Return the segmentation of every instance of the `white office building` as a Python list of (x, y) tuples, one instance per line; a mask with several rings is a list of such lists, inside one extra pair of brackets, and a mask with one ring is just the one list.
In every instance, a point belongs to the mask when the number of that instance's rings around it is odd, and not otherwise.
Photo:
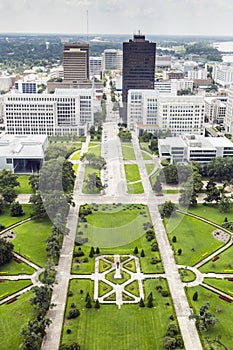
[(171, 56), (169, 55), (156, 55), (156, 69), (171, 69)]
[(209, 122), (220, 124), (224, 122), (226, 114), (227, 101), (227, 97), (216, 96), (214, 97), (205, 97), (204, 102), (205, 100), (205, 115)]
[(224, 64), (216, 64), (213, 68), (213, 78), (215, 82), (228, 89), (233, 82), (233, 67), (230, 65)]
[(228, 139), (224, 137), (206, 137), (199, 135), (188, 134), (177, 137), (168, 137), (164, 139), (159, 139), (158, 142), (159, 155), (161, 159), (166, 159), (172, 162), (188, 163), (193, 161), (199, 163), (207, 163), (213, 159), (217, 157), (233, 157), (233, 146), (232, 142)]
[(233, 135), (233, 85), (231, 85), (231, 86), (228, 93), (228, 97), (226, 110), (226, 114), (224, 122), (224, 125), (226, 133), (229, 133)]
[(188, 79), (194, 80), (201, 79), (207, 79), (207, 77), (208, 73), (206, 69), (193, 69), (195, 70), (191, 70), (187, 72)]
[(90, 75), (100, 75), (100, 74), (102, 70), (102, 57), (92, 57), (92, 55), (89, 59), (89, 63)]
[(204, 134), (204, 96), (177, 96), (170, 94), (160, 94), (154, 90), (129, 90), (128, 99), (128, 108), (127, 121), (128, 125), (131, 130), (136, 130), (137, 134), (139, 134), (141, 130), (146, 130), (152, 132), (158, 129), (165, 131), (170, 130), (173, 136), (190, 133), (195, 134)]
[(63, 135), (67, 135), (71, 134), (84, 135), (89, 127), (94, 121), (93, 103), (94, 97), (94, 89), (56, 89), (54, 94), (9, 94), (4, 95), (3, 106), (6, 131), (9, 134), (23, 135), (30, 134)]
[(123, 54), (122, 50), (111, 49), (107, 49), (103, 51), (102, 62), (103, 71), (106, 70), (122, 70), (123, 58)]

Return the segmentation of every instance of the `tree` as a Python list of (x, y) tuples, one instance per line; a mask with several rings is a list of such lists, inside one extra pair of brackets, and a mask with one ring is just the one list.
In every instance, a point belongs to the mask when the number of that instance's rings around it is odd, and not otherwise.
[(11, 204), (17, 197), (17, 193), (13, 187), (9, 186), (7, 187), (6, 187), (2, 189), (1, 188), (1, 193), (4, 200), (7, 204)]
[(159, 210), (160, 212), (161, 217), (163, 218), (167, 217), (166, 218), (170, 217), (175, 210), (176, 208), (175, 204), (170, 201), (166, 201), (160, 208)]
[(0, 238), (0, 266), (10, 262), (13, 257), (13, 253), (14, 245), (10, 242), (5, 241), (4, 239)]
[(90, 300), (89, 298), (86, 304), (86, 308), (92, 308), (91, 298)]
[(189, 205), (194, 206), (198, 205), (197, 204), (197, 194), (193, 187), (193, 183), (190, 181), (189, 181), (185, 183), (184, 187), (180, 192), (179, 204), (183, 207), (189, 207)]
[(13, 202), (11, 205), (11, 216), (14, 217), (19, 217), (24, 215), (25, 214), (23, 210), (22, 205), (17, 201), (18, 202)]
[(152, 292), (148, 295), (147, 302), (147, 306), (148, 308), (152, 308), (153, 306), (153, 293)]
[(225, 213), (229, 211), (231, 204), (230, 198), (229, 198), (224, 195), (223, 194), (219, 203), (219, 210), (221, 213)]
[(173, 236), (172, 238), (172, 242), (175, 243), (177, 242), (177, 240), (176, 236)]
[(194, 292), (193, 296), (192, 300), (193, 298), (193, 301), (197, 301), (198, 299), (198, 292), (196, 292), (198, 291)]
[(139, 306), (141, 307), (145, 307), (145, 304), (143, 299), (141, 297), (140, 299)]
[(162, 185), (160, 181), (159, 176), (157, 176), (156, 180), (152, 188), (154, 192), (159, 193), (161, 193), (162, 189)]
[(100, 250), (99, 247), (97, 247), (95, 253), (96, 254), (100, 254)]
[(143, 249), (142, 250), (140, 256), (143, 257), (145, 257), (145, 253)]
[(95, 302), (94, 308), (99, 309), (100, 308), (100, 304), (98, 298)]
[(9, 187), (13, 188), (17, 186), (20, 186), (17, 175), (13, 174), (11, 170), (8, 170), (4, 169), (0, 171), (0, 192), (1, 194), (1, 190), (7, 187)]
[(32, 215), (38, 218), (45, 216), (46, 212), (44, 206), (40, 193), (39, 192), (36, 194), (32, 194), (29, 200), (29, 201), (32, 205), (32, 210), (33, 208)]
[(201, 330), (207, 331), (208, 330), (215, 325), (218, 321), (218, 320), (214, 314), (210, 312), (209, 313), (210, 306), (209, 302), (206, 302), (205, 304), (201, 306), (199, 313), (200, 314), (193, 314), (188, 317), (191, 319), (195, 319), (197, 327)]
[(33, 174), (29, 176), (29, 181), (28, 179), (29, 184), (31, 187), (34, 193), (36, 193), (37, 189), (38, 191), (39, 185), (39, 175), (37, 175)]
[(27, 325), (26, 327), (23, 327), (20, 334), (23, 338), (22, 348), (25, 350), (38, 350), (41, 348), (41, 344), (42, 340), (46, 333), (45, 328), (51, 324), (51, 320), (47, 318), (43, 317), (39, 317), (36, 319), (30, 320)]
[(34, 286), (32, 289), (35, 295), (34, 297), (30, 299), (30, 304), (37, 310), (38, 310), (41, 315), (45, 315), (49, 308), (50, 307), (50, 303), (52, 291), (51, 286), (45, 285), (41, 285), (43, 286)]
[(95, 247), (91, 247), (89, 255), (90, 258), (93, 258), (95, 253), (94, 248)]
[(88, 178), (85, 180), (84, 181), (86, 184), (86, 189), (87, 189), (89, 193), (96, 193), (103, 189), (104, 187), (99, 176), (95, 173), (91, 173), (93, 174), (88, 174)]
[(177, 252), (179, 256), (182, 254), (182, 249), (180, 247)]
[(134, 254), (138, 254), (138, 247), (136, 246), (134, 250)]
[(207, 184), (206, 188), (206, 192), (207, 196), (208, 197), (204, 198), (205, 202), (210, 202), (215, 201), (217, 203), (219, 202), (221, 197), (220, 196), (220, 190), (216, 187), (216, 183), (213, 182), (213, 180), (210, 180)]

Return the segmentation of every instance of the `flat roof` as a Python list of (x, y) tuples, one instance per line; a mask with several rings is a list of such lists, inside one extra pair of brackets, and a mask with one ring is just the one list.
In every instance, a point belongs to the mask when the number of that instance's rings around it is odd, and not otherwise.
[(44, 159), (44, 146), (47, 140), (47, 135), (22, 135), (2, 134), (0, 137), (0, 157), (19, 158), (23, 158), (27, 159), (30, 158), (36, 159), (34, 158)]

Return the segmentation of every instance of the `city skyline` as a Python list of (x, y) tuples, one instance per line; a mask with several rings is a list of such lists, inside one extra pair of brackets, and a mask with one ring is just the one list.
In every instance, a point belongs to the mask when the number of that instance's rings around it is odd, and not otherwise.
[[(230, 0), (192, 0), (147, 0), (146, 4), (141, 0), (136, 0), (132, 3), (121, 0), (41, 0), (40, 2), (25, 0), (4, 0), (0, 1), (1, 21), (0, 33), (74, 33), (87, 34), (87, 28), (89, 33), (95, 33), (124, 34), (137, 32), (139, 27), (143, 33), (149, 34), (168, 35), (172, 34), (177, 35), (233, 35), (233, 30), (231, 24), (231, 16), (233, 9), (233, 2)], [(87, 10), (88, 12), (88, 26), (87, 24)]]

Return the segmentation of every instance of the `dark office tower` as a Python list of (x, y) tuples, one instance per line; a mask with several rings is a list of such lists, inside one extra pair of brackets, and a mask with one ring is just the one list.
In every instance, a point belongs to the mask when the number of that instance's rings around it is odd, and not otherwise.
[(137, 34), (139, 35), (134, 35), (133, 39), (123, 43), (123, 87), (122, 102), (125, 103), (127, 102), (127, 95), (129, 89), (154, 89), (155, 70), (155, 66), (156, 44), (145, 39), (145, 35)]
[(73, 81), (80, 82), (84, 81), (89, 80), (89, 44), (79, 43), (75, 43), (71, 44), (65, 44), (64, 47), (63, 56), (64, 78), (65, 81)]

